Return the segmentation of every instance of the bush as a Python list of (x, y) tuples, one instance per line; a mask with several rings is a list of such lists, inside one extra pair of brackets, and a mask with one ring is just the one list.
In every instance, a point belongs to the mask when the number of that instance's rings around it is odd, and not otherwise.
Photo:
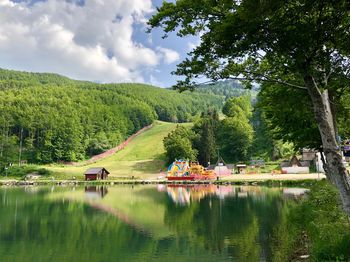
[(276, 229), (274, 233), (274, 238), (273, 253), (274, 261), (288, 261), (296, 254), (303, 244), (302, 237), (306, 234), (308, 238), (308, 251), (311, 256), (311, 261), (350, 261), (350, 225), (349, 218), (341, 209), (339, 195), (336, 189), (326, 181), (321, 181), (312, 186), (309, 197), (300, 204), (292, 206), (282, 215), (281, 222)]
[[(44, 176), (50, 175), (51, 173), (52, 172), (44, 168), (39, 168), (35, 166), (28, 165), (26, 166), (12, 166), (7, 169), (7, 176), (9, 177), (22, 178), (26, 175), (32, 173)], [(4, 170), (0, 173), (4, 176), (6, 176), (6, 171)]]

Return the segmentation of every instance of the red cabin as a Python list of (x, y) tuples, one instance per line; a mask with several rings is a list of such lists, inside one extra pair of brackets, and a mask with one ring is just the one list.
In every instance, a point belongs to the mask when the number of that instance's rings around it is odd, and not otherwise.
[(109, 173), (105, 168), (101, 167), (94, 167), (89, 169), (84, 173), (86, 182), (87, 181), (92, 180), (97, 180), (101, 179), (102, 180), (107, 179)]

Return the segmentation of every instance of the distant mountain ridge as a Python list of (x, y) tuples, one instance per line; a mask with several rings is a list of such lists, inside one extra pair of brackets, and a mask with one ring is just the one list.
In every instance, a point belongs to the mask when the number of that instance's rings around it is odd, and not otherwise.
[(235, 97), (245, 95), (251, 95), (252, 99), (256, 99), (255, 98), (259, 90), (259, 87), (255, 86), (250, 90), (245, 88), (239, 81), (235, 80), (221, 80), (223, 81), (218, 81), (211, 84), (203, 84), (196, 87), (196, 91), (200, 93), (204, 93), (214, 95), (223, 96), (225, 100), (226, 100), (231, 97)]

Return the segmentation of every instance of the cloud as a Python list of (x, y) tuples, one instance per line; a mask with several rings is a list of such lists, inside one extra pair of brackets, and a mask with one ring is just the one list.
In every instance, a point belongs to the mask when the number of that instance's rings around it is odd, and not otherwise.
[(199, 39), (195, 39), (194, 41), (189, 41), (187, 44), (187, 51), (190, 52), (194, 50), (194, 49), (200, 45), (200, 38), (197, 38)]
[(78, 79), (106, 82), (144, 82), (142, 74), (145, 68), (154, 68), (162, 62), (169, 64), (179, 59), (178, 53), (173, 50), (161, 47), (153, 49), (133, 40), (134, 25), (145, 23), (146, 17), (154, 11), (151, 0), (75, 0), (65, 1), (61, 0), (33, 1), (26, 1), (15, 3), (9, 0), (0, 0), (0, 67), (32, 71), (49, 72), (54, 72), (62, 74)]
[(165, 87), (165, 84), (162, 82), (157, 80), (157, 78), (151, 74), (149, 79), (149, 83), (154, 86), (161, 87)]
[(161, 47), (157, 47), (156, 49), (163, 57), (163, 59), (166, 64), (170, 64), (175, 62), (179, 60), (180, 59), (180, 55), (175, 51), (171, 49)]

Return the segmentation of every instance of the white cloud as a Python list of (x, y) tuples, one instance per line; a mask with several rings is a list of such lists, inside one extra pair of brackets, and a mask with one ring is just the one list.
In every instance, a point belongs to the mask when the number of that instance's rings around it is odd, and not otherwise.
[(156, 50), (159, 51), (160, 54), (162, 54), (164, 62), (167, 64), (170, 64), (175, 62), (179, 60), (180, 59), (180, 55), (175, 51), (171, 49), (161, 47), (157, 47)]
[(149, 79), (149, 83), (154, 86), (161, 87), (165, 87), (164, 83), (160, 81), (155, 77), (151, 74)]
[(179, 59), (179, 54), (173, 50), (159, 47), (154, 50), (134, 41), (132, 37), (135, 24), (143, 24), (146, 20), (146, 16), (153, 12), (151, 0), (88, 0), (82, 5), (78, 1), (48, 0), (44, 2), (37, 2), (31, 5), (25, 2), (15, 4), (8, 0), (0, 0), (0, 67), (18, 69), (31, 71), (54, 72), (66, 75), (74, 78), (105, 82), (143, 82), (142, 71), (146, 68), (154, 68), (162, 62), (169, 64)]
[(187, 48), (188, 52), (190, 52), (194, 50), (194, 49), (200, 45), (200, 38), (199, 38), (194, 41), (189, 41), (187, 44)]

